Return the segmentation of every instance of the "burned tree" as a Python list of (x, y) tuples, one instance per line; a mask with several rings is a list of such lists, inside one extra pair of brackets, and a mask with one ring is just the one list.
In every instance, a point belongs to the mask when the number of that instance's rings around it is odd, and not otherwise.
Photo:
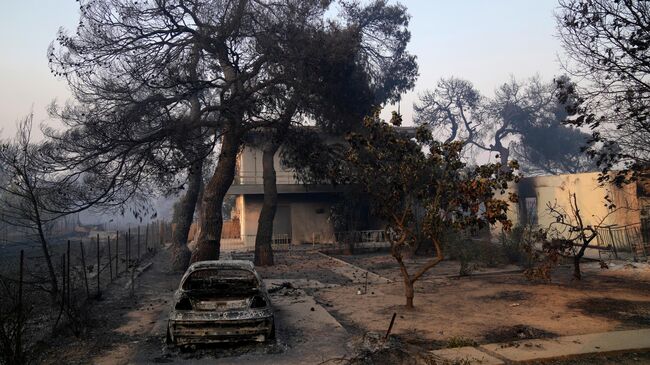
[[(549, 226), (543, 231), (543, 252), (546, 257), (543, 259), (550, 264), (549, 268), (558, 263), (559, 256), (570, 257), (573, 261), (573, 278), (580, 281), (582, 277), (580, 266), (581, 261), (590, 245), (597, 236), (597, 228), (600, 227), (608, 216), (618, 210), (609, 202), (606, 204), (609, 208), (610, 212), (595, 224), (591, 225), (585, 223), (583, 213), (579, 206), (577, 195), (574, 193), (568, 193), (568, 208), (555, 203), (547, 203), (547, 212), (553, 219)], [(548, 280), (549, 276), (546, 272), (543, 276)]]
[(647, 79), (650, 74), (650, 2), (639, 0), (561, 0), (556, 14), (558, 34), (566, 55), (564, 67), (569, 75), (580, 81), (580, 86), (565, 77), (556, 80), (563, 92), (562, 98), (569, 106), (570, 117), (568, 123), (592, 129), (592, 135), (588, 142), (587, 153), (599, 163), (604, 172), (602, 179), (609, 179), (612, 175), (605, 173), (613, 168), (622, 172), (614, 177), (622, 182), (630, 177), (625, 170), (638, 172), (646, 168), (650, 160), (649, 147), (650, 133), (650, 84)]
[(517, 134), (517, 139), (511, 143), (512, 154), (519, 162), (523, 172), (529, 174), (548, 174), (577, 173), (597, 170), (597, 166), (582, 150), (589, 138), (588, 134), (575, 127), (563, 124), (567, 116), (566, 105), (558, 100), (559, 91), (554, 83), (543, 83), (535, 78), (527, 84), (522, 103), (524, 111), (521, 121), (514, 124)]
[(33, 349), (26, 340), (28, 336), (27, 331), (27, 324), (31, 314), (32, 308), (24, 303), (26, 302), (23, 296), (23, 267), (19, 267), (19, 271), (17, 283), (5, 277), (0, 277), (0, 295), (3, 299), (0, 303), (0, 364), (15, 364), (17, 365), (30, 364), (33, 359)]
[[(302, 142), (304, 134), (295, 130), (308, 125), (315, 126), (325, 137), (340, 136), (349, 131), (361, 128), (364, 116), (370, 113), (373, 107), (397, 99), (400, 93), (412, 88), (417, 72), (416, 59), (405, 50), (411, 35), (407, 30), (409, 20), (405, 7), (398, 5), (389, 5), (384, 1), (375, 1), (363, 6), (357, 3), (346, 3), (339, 20), (325, 27), (310, 29), (303, 25), (299, 32), (295, 30), (296, 22), (282, 32), (294, 38), (281, 45), (282, 53), (277, 60), (294, 76), (286, 85), (291, 87), (276, 97), (274, 104), (279, 107), (272, 127), (258, 132), (266, 135), (261, 140), (263, 156), (264, 202), (260, 215), (256, 239), (255, 262), (259, 265), (273, 264), (271, 246), (273, 220), (277, 203), (277, 191), (273, 160), (280, 147)], [(284, 154), (285, 159), (292, 159), (289, 152)], [(310, 168), (297, 164), (298, 169)], [(323, 161), (311, 161), (318, 164)], [(305, 150), (298, 152), (304, 154)]]
[(46, 265), (49, 279), (51, 296), (55, 298), (58, 292), (58, 284), (45, 231), (45, 226), (50, 220), (58, 218), (49, 213), (48, 206), (58, 200), (55, 196), (61, 193), (53, 183), (49, 180), (47, 167), (41, 163), (39, 147), (31, 142), (31, 132), (33, 115), (30, 115), (20, 123), (18, 132), (14, 141), (3, 144), (0, 148), (0, 168), (7, 179), (7, 181), (0, 184), (0, 191), (2, 200), (0, 217), (6, 223), (17, 229), (22, 229), (28, 234), (35, 234), (41, 247)]
[[(64, 134), (54, 136), (69, 142), (74, 148), (63, 148), (72, 168), (83, 170), (89, 165), (137, 185), (153, 176), (171, 176), (190, 166), (196, 160), (185, 156), (185, 145), (206, 146), (198, 151), (209, 151), (214, 144), (221, 145), (215, 172), (205, 186), (201, 204), (199, 237), (192, 261), (218, 258), (222, 225), (221, 207), (226, 193), (234, 178), (236, 158), (246, 134), (252, 130), (270, 126), (274, 119), (266, 106), (274, 92), (284, 92), (291, 77), (279, 61), (277, 49), (269, 45), (282, 44), (287, 34), (278, 31), (282, 24), (304, 24), (309, 28), (324, 26), (320, 18), (330, 2), (285, 0), (278, 2), (204, 0), (135, 2), (124, 0), (80, 1), (81, 19), (76, 34), (61, 33), (49, 53), (53, 72), (66, 78), (78, 103), (60, 113), (69, 128)], [(307, 56), (297, 53), (298, 61)]]
[[(448, 142), (461, 140), (466, 146), (466, 152), (474, 152), (483, 151), (497, 154), (502, 166), (506, 166), (512, 155), (520, 160), (523, 171), (530, 173), (559, 173), (587, 171), (593, 169), (593, 165), (582, 153), (581, 148), (588, 136), (577, 129), (562, 124), (566, 116), (565, 105), (559, 102), (554, 83), (542, 83), (537, 77), (523, 83), (513, 79), (498, 88), (492, 98), (483, 97), (469, 81), (453, 78), (440, 80), (435, 90), (425, 92), (415, 106), (416, 122), (421, 125), (427, 125), (434, 133), (438, 139)], [(559, 140), (564, 143), (547, 144), (548, 139)]]
[(79, 176), (62, 173), (57, 165), (48, 157), (50, 153), (48, 144), (44, 143), (39, 144), (32, 141), (32, 114), (21, 121), (15, 140), (3, 142), (0, 148), (0, 171), (4, 180), (0, 186), (0, 219), (14, 228), (36, 238), (40, 244), (47, 270), (49, 285), (48, 290), (54, 299), (58, 292), (57, 278), (54, 269), (49, 246), (47, 228), (51, 223), (68, 215), (80, 212), (96, 204), (104, 204), (109, 199), (121, 199), (116, 195), (99, 193), (103, 189), (94, 189), (100, 186), (92, 175)]
[(597, 169), (597, 165), (582, 150), (589, 139), (589, 135), (576, 128), (562, 124), (561, 119), (554, 118), (545, 120), (538, 124), (523, 127), (518, 141), (512, 142), (511, 146), (513, 157), (520, 163), (522, 172), (527, 175), (577, 173), (593, 171)]
[(270, 128), (260, 133), (269, 134), (262, 138), (262, 150), (263, 188), (264, 194), (262, 207), (258, 221), (258, 227), (255, 242), (254, 264), (258, 266), (270, 266), (274, 264), (272, 245), (273, 223), (277, 208), (277, 190), (276, 173), (274, 163), (274, 158), (287, 135), (287, 130), (290, 126), (296, 112), (295, 106), (288, 106), (278, 120), (276, 128)]
[(172, 270), (181, 271), (186, 270), (189, 265), (191, 257), (191, 253), (187, 245), (188, 237), (193, 220), (203, 181), (203, 160), (196, 160), (187, 171), (187, 187), (184, 194), (176, 203), (173, 210), (173, 221), (176, 225), (174, 230), (172, 239), (174, 252), (172, 255)]
[[(504, 193), (508, 183), (517, 178), (513, 171), (518, 166), (512, 162), (506, 172), (499, 163), (468, 167), (461, 160), (462, 142), (441, 143), (434, 141), (430, 133), (422, 127), (418, 129), (415, 140), (403, 135), (392, 126), (375, 118), (366, 118), (366, 130), (349, 136), (349, 146), (345, 161), (350, 165), (351, 181), (359, 184), (369, 196), (373, 213), (387, 224), (386, 233), (391, 243), (391, 253), (399, 265), (404, 282), (407, 309), (413, 307), (414, 287), (415, 282), (444, 259), (442, 249), (445, 230), (450, 228), (457, 231), (474, 227), (479, 228), (499, 222), (507, 229), (511, 226), (506, 216), (508, 202), (496, 197), (497, 192)], [(413, 273), (409, 272), (404, 262), (405, 253), (413, 253), (417, 239), (414, 229), (417, 220), (436, 255)], [(416, 208), (421, 208), (424, 214), (416, 214)], [(510, 200), (517, 200), (511, 194)]]

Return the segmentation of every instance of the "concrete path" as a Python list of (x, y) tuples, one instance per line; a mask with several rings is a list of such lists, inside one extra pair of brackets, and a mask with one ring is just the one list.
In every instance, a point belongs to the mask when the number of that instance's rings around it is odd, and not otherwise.
[(317, 252), (321, 255), (337, 263), (341, 264), (341, 266), (330, 266), (328, 269), (336, 273), (351, 279), (354, 284), (363, 284), (367, 281), (368, 284), (383, 284), (390, 283), (393, 281), (377, 274), (337, 258), (328, 255), (321, 252)]
[[(275, 354), (254, 352), (240, 356), (218, 359), (218, 364), (297, 364), (318, 364), (347, 356), (348, 333), (324, 308), (316, 303), (312, 297), (303, 294), (298, 299), (289, 297), (274, 297), (274, 304), (276, 308), (276, 318), (278, 322), (278, 342), (286, 346), (283, 352)], [(214, 363), (214, 359), (205, 362), (210, 364)]]
[(433, 355), (443, 361), (454, 362), (464, 361), (470, 364), (487, 364), (494, 365), (572, 357), (601, 353), (610, 353), (650, 349), (650, 329), (635, 330), (611, 332), (559, 337), (551, 339), (525, 340), (499, 344), (491, 344), (474, 347), (465, 347), (454, 349), (447, 349), (432, 351)]
[[(187, 354), (177, 351), (171, 351), (162, 345), (166, 328), (168, 310), (160, 310), (152, 328), (147, 337), (153, 340), (138, 344), (135, 354), (129, 356), (128, 364), (148, 364), (161, 362), (173, 364), (201, 365), (206, 364), (288, 364), (317, 364), (347, 356), (349, 335), (339, 322), (300, 288), (313, 287), (321, 288), (328, 286), (317, 281), (273, 279), (265, 280), (268, 289), (285, 282), (291, 282), (294, 289), (278, 292), (271, 295), (275, 309), (277, 344), (255, 344), (236, 346), (232, 349), (222, 348)], [(170, 303), (172, 292), (168, 292), (165, 299)]]
[(279, 287), (286, 283), (292, 284), (290, 285), (295, 288), (306, 289), (318, 289), (335, 288), (341, 286), (337, 284), (326, 284), (319, 281), (307, 279), (291, 279), (273, 278), (271, 279), (264, 279), (267, 290), (271, 290), (277, 287)]

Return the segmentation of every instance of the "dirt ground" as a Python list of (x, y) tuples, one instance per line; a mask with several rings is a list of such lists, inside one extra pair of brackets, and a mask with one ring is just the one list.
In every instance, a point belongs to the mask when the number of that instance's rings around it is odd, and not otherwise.
[[(351, 327), (352, 332), (385, 331), (393, 312), (398, 314), (392, 333), (435, 348), (442, 344), (504, 342), (520, 339), (591, 333), (646, 327), (650, 326), (650, 269), (644, 264), (635, 268), (618, 265), (609, 270), (603, 270), (595, 263), (584, 265), (584, 279), (580, 281), (571, 280), (571, 267), (558, 267), (552, 283), (531, 283), (519, 273), (488, 274), (494, 272), (514, 269), (507, 267), (485, 270), (469, 277), (453, 277), (458, 271), (458, 262), (444, 262), (416, 283), (415, 310), (406, 310), (404, 306), (403, 285), (391, 257), (386, 254), (355, 255), (338, 257), (395, 281), (390, 284), (371, 285), (366, 295), (358, 295), (356, 287), (345, 286), (321, 290), (314, 295), (344, 324)], [(416, 265), (412, 261), (410, 269)]]
[[(394, 258), (388, 254), (379, 252), (381, 253), (375, 253), (352, 255), (337, 255), (333, 256), (342, 260), (380, 275), (391, 280), (396, 281), (402, 280), (401, 274), (397, 268)], [(424, 274), (421, 280), (425, 280), (442, 276), (459, 276), (460, 264), (458, 261), (441, 261), (436, 267)], [(483, 267), (479, 267), (474, 270), (473, 274), (491, 273), (509, 271), (520, 271), (520, 267), (513, 265), (501, 265), (493, 268)], [(414, 272), (417, 268), (428, 260), (424, 257), (415, 257), (404, 260), (409, 272)]]
[[(650, 327), (650, 267), (646, 264), (627, 265), (613, 264), (609, 270), (602, 270), (597, 263), (584, 264), (584, 279), (578, 282), (571, 279), (571, 267), (562, 267), (557, 270), (552, 283), (531, 283), (514, 267), (501, 267), (481, 270), (469, 277), (457, 277), (459, 263), (448, 261), (435, 268), (416, 284), (415, 310), (405, 310), (401, 279), (390, 256), (380, 253), (362, 255), (329, 257), (313, 250), (294, 250), (290, 252), (276, 252), (276, 266), (257, 269), (265, 279), (292, 281), (305, 296), (291, 301), (297, 304), (308, 302), (307, 311), (328, 313), (344, 327), (337, 341), (352, 343), (369, 332), (381, 334), (386, 332), (393, 313), (397, 314), (392, 333), (395, 338), (423, 353), (434, 349), (485, 343)], [(310, 337), (308, 326), (298, 331), (290, 329), (305, 325), (297, 322), (280, 328), (279, 340), (276, 344), (223, 347), (186, 353), (168, 349), (164, 343), (164, 322), (170, 305), (169, 301), (181, 274), (166, 272), (166, 256), (159, 254), (154, 260), (154, 267), (138, 278), (136, 294), (133, 298), (121, 283), (115, 283), (103, 301), (94, 304), (90, 313), (92, 320), (83, 341), (64, 334), (47, 345), (39, 362), (49, 364), (208, 363), (215, 362), (246, 363), (285, 356), (299, 350), (301, 356), (323, 353), (330, 344), (321, 333)], [(615, 357), (595, 357), (590, 360), (567, 360), (555, 364), (598, 364), (619, 363), (626, 364), (650, 362), (647, 354), (628, 354)], [(371, 281), (365, 288), (364, 269), (393, 281)], [(252, 259), (251, 254), (232, 254), (235, 259)], [(408, 262), (411, 269), (419, 264), (419, 259)], [(295, 314), (282, 313), (286, 321)]]
[[(36, 362), (44, 364), (100, 364), (105, 365), (171, 363), (204, 364), (221, 363), (272, 364), (276, 363), (289, 364), (318, 363), (345, 355), (348, 333), (329, 313), (297, 286), (273, 291), (271, 298), (275, 308), (277, 341), (266, 343), (245, 343), (234, 345), (200, 346), (191, 350), (169, 347), (165, 343), (165, 332), (168, 313), (172, 305), (172, 294), (177, 287), (182, 273), (168, 272), (169, 258), (168, 252), (161, 252), (152, 259), (152, 267), (135, 280), (135, 296), (124, 286), (124, 280), (118, 280), (105, 291), (103, 300), (90, 303), (88, 315), (89, 321), (81, 339), (64, 331), (48, 342), (40, 346), (43, 350)], [(294, 277), (299, 279), (310, 274), (299, 274)], [(327, 343), (320, 343), (325, 336), (329, 339)], [(280, 282), (290, 278), (286, 275)]]

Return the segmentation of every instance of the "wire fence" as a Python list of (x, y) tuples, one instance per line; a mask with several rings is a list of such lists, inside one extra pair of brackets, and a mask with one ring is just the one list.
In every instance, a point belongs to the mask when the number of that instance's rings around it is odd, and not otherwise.
[[(123, 230), (97, 232), (84, 238), (78, 238), (50, 244), (48, 248), (55, 271), (59, 291), (65, 290), (69, 293), (80, 291), (85, 292), (87, 297), (100, 296), (103, 289), (121, 275), (158, 251), (164, 242), (170, 239), (171, 231), (169, 223), (160, 221), (150, 224), (128, 228)], [(30, 245), (28, 249), (24, 250), (25, 277), (41, 278), (46, 283), (45, 278), (49, 276), (46, 260), (40, 245)], [(5, 257), (0, 272), (0, 276), (9, 277), (18, 265), (17, 257)], [(15, 260), (15, 264), (10, 263)]]
[[(171, 237), (171, 226), (168, 222), (160, 222), (114, 231), (101, 231), (85, 237), (72, 240), (53, 240), (48, 246), (53, 272), (52, 274), (40, 244), (15, 245), (19, 250), (4, 251), (0, 265), (0, 325), (14, 328), (19, 323), (26, 344), (38, 342), (49, 334), (54, 334), (63, 325), (77, 335), (83, 332), (83, 328), (88, 325), (87, 314), (94, 301), (104, 299), (106, 290), (117, 280), (127, 279), (133, 296), (134, 274), (144, 261), (156, 254)], [(18, 315), (7, 316), (13, 312)], [(19, 340), (22, 336), (13, 336)], [(0, 350), (6, 351), (0, 344)]]

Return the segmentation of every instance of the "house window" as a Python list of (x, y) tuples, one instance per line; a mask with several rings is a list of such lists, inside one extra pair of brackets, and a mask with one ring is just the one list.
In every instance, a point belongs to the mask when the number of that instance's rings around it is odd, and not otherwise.
[(525, 207), (524, 212), (525, 216), (524, 221), (527, 225), (538, 225), (537, 204), (537, 197), (526, 197), (524, 201)]

